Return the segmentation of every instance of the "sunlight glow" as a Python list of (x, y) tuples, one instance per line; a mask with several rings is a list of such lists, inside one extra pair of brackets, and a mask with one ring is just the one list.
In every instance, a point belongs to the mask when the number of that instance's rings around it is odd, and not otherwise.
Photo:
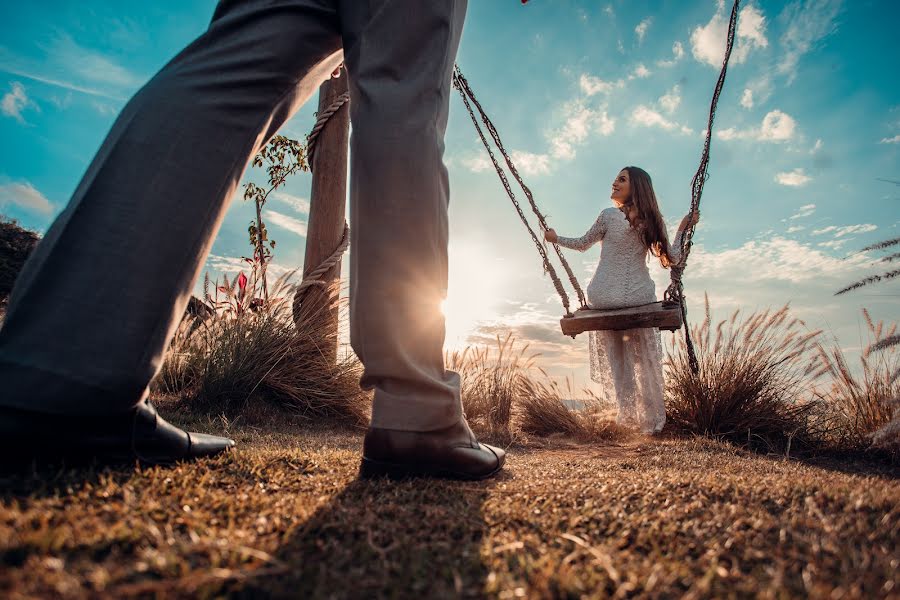
[(446, 319), (446, 336), (445, 349), (456, 349), (466, 346), (468, 338), (479, 326), (497, 320), (504, 274), (502, 268), (503, 262), (492, 256), (489, 249), (464, 242), (451, 244), (449, 251), (449, 281), (448, 297), (441, 302), (440, 308)]

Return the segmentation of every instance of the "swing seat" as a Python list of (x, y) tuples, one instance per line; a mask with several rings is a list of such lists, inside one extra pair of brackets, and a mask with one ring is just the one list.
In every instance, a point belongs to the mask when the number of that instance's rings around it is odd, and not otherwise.
[(641, 328), (657, 328), (672, 331), (678, 330), (682, 324), (682, 315), (680, 303), (675, 302), (656, 302), (638, 306), (607, 310), (579, 309), (571, 316), (563, 317), (560, 321), (562, 332), (574, 338), (577, 334), (589, 331), (612, 330), (623, 330)]

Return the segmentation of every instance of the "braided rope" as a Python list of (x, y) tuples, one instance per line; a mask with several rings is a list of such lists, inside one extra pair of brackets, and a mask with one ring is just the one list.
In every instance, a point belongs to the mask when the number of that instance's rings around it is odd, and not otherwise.
[[(453, 74), (453, 83), (459, 92), (465, 106), (506, 192), (530, 235), (542, 259), (544, 271), (549, 274), (566, 312), (566, 316), (572, 316), (568, 296), (546, 252), (537, 235), (530, 225), (511, 187), (508, 179), (485, 136), (472, 107), (473, 103), (478, 111), (481, 119), (503, 157), (507, 166), (526, 196), (532, 209), (544, 230), (549, 229), (544, 216), (539, 210), (529, 189), (522, 179), (503, 145), (496, 128), (484, 111), (468, 84), (459, 67), (455, 66)], [(555, 243), (553, 246), (575, 290), (582, 308), (587, 308), (586, 299), (578, 281), (561, 252), (560, 248)]]
[[(740, 0), (735, 0), (731, 12), (725, 50), (722, 67), (712, 96), (704, 144), (699, 167), (692, 180), (692, 196), (690, 214), (693, 215), (697, 213), (705, 183), (709, 176), (708, 167), (713, 125), (718, 102), (725, 80), (729, 61), (734, 43)], [(682, 279), (692, 245), (692, 239), (696, 226), (691, 218), (681, 237), (681, 255), (677, 264), (670, 267), (671, 282), (664, 295), (664, 303), (680, 303), (684, 326), (686, 347), (691, 369), (696, 374), (699, 370), (699, 365), (690, 335), (687, 319), (686, 304)]]
[(310, 289), (314, 287), (325, 287), (329, 284), (322, 280), (323, 276), (340, 262), (343, 254), (349, 246), (350, 240), (350, 232), (349, 225), (345, 222), (341, 240), (333, 253), (308, 274), (306, 275), (300, 283), (295, 286), (295, 292), (292, 307), (294, 321), (297, 322), (301, 319), (301, 309), (302, 303)]
[(350, 95), (348, 91), (339, 96), (325, 109), (317, 114), (316, 122), (307, 137), (307, 163), (312, 170), (316, 142), (320, 133), (332, 115), (336, 113), (341, 107), (350, 100)]
[[(310, 289), (314, 287), (325, 287), (329, 284), (322, 280), (323, 276), (339, 263), (343, 254), (349, 246), (349, 225), (345, 222), (342, 238), (334, 252), (307, 275), (296, 286), (292, 306), (293, 319), (296, 324), (302, 319), (302, 304)], [(312, 170), (317, 139), (331, 117), (345, 104), (350, 100), (350, 92), (345, 92), (336, 98), (331, 104), (318, 114), (315, 124), (307, 137), (307, 163)]]

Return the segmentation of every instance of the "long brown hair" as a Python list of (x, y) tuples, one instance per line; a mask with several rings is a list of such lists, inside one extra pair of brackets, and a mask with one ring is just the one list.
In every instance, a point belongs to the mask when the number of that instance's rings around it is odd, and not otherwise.
[[(626, 166), (623, 170), (627, 171), (629, 175), (631, 192), (628, 202), (623, 208), (631, 226), (638, 232), (646, 248), (655, 256), (659, 258), (663, 267), (668, 268), (674, 263), (671, 254), (665, 223), (660, 211), (650, 175), (641, 168), (633, 166)], [(636, 211), (636, 216), (631, 217), (629, 209), (632, 205)]]

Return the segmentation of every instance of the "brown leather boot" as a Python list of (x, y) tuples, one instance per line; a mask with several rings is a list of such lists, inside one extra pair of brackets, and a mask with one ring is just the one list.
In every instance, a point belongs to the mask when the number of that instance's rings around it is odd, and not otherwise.
[(406, 431), (380, 428), (370, 428), (365, 436), (362, 462), (360, 468), (360, 478), (389, 477), (394, 479), (418, 476), (470, 480), (479, 480), (491, 477), (502, 469), (505, 459), (505, 450), (479, 443), (465, 421), (461, 420), (456, 424), (445, 429), (425, 432)]

